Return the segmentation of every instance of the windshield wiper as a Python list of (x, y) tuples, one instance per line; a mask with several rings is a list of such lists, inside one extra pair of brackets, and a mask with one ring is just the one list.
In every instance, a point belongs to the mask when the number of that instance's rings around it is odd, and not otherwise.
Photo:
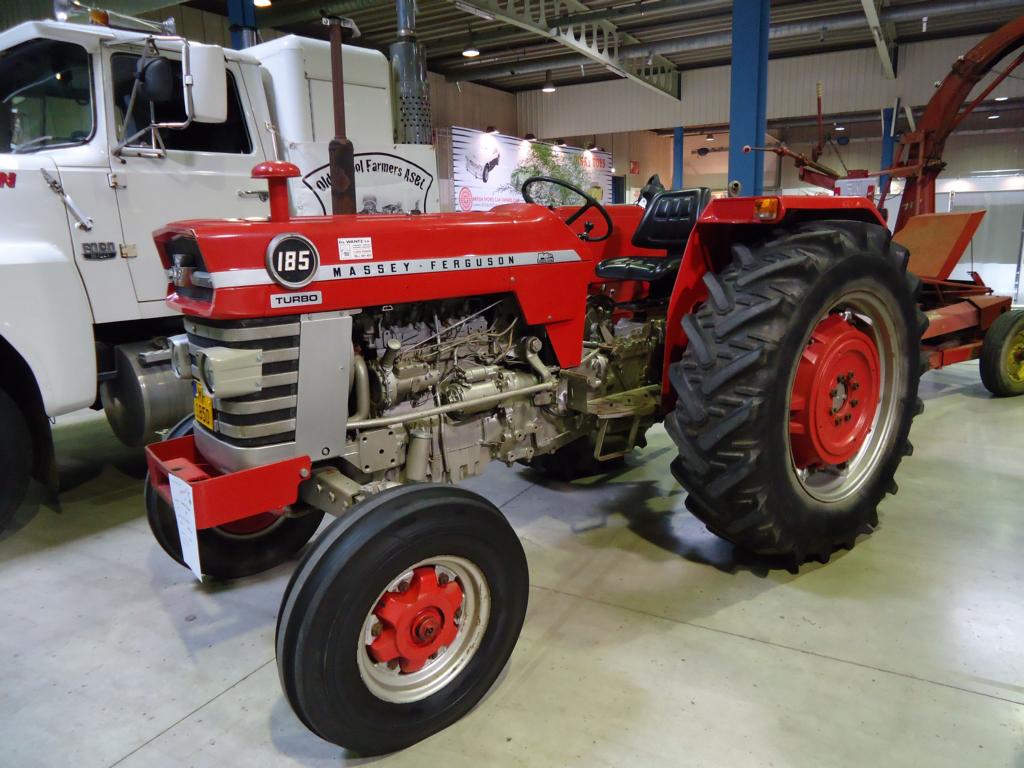
[(20, 154), (32, 148), (54, 139), (54, 137), (49, 135), (35, 138), (25, 143), (20, 145), (14, 150), (14, 154)]

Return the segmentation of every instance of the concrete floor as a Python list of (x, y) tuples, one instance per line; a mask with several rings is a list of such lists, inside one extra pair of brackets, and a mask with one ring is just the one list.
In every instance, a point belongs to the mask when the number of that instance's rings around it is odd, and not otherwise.
[[(495, 466), (469, 485), (500, 505), (516, 527), (530, 559), (532, 589), (526, 627), (506, 672), (482, 704), (455, 726), (400, 754), (346, 764), (480, 766), (997, 766), (1024, 768), (1024, 514), (1021, 502), (1024, 400), (991, 400), (971, 363), (927, 376), (922, 391), (928, 406), (912, 434), (917, 450), (897, 475), (902, 492), (881, 507), (881, 528), (826, 566), (806, 565), (795, 575), (743, 560), (688, 514), (667, 468), (673, 449), (663, 430), (617, 476), (574, 486), (542, 482), (529, 471)], [(119, 446), (100, 417), (66, 419), (56, 430), (63, 484), (61, 515), (45, 509), (0, 546), (0, 766), (38, 766), (340, 766), (345, 753), (305, 731), (281, 696), (273, 653), (273, 623), (291, 566), (231, 585), (198, 585), (154, 544), (142, 512), (141, 454)]]

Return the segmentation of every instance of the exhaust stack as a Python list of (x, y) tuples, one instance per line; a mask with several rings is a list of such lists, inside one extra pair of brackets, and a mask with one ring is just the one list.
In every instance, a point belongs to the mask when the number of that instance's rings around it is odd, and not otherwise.
[(346, 134), (343, 59), (342, 46), (344, 41), (354, 39), (360, 35), (354, 20), (333, 16), (324, 16), (322, 20), (323, 25), (329, 27), (335, 135), (329, 144), (329, 158), (332, 210), (332, 215), (351, 214), (356, 213), (356, 194), (354, 170), (354, 149)]
[(433, 144), (429, 83), (426, 65), (426, 57), (423, 47), (416, 41), (415, 24), (415, 0), (395, 0), (398, 25), (398, 40), (389, 46), (393, 86), (396, 102), (394, 111), (396, 127), (395, 142), (402, 144)]

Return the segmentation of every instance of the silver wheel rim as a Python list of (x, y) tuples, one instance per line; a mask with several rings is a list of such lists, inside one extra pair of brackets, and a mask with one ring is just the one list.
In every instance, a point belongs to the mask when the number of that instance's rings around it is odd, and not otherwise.
[[(466, 558), (446, 555), (426, 559), (412, 565), (391, 581), (372, 602), (357, 639), (356, 658), (360, 676), (369, 691), (378, 698), (389, 703), (406, 704), (422, 700), (443, 689), (462, 672), (480, 647), (488, 622), (491, 606), (490, 589), (482, 571)], [(379, 622), (374, 610), (387, 593), (397, 591), (400, 585), (411, 579), (414, 569), (432, 565), (436, 572), (458, 582), (463, 592), (461, 615), (456, 621), (459, 630), (450, 645), (442, 648), (421, 669), (411, 673), (404, 673), (385, 662), (375, 662), (367, 647), (376, 639), (372, 629)]]
[[(892, 435), (898, 426), (899, 401), (905, 382), (903, 366), (893, 363), (904, 358), (890, 306), (880, 297), (861, 288), (841, 295), (826, 312), (822, 313), (811, 325), (801, 345), (807, 346), (813, 331), (821, 321), (831, 314), (843, 313), (862, 331), (871, 337), (878, 350), (880, 366), (879, 403), (867, 438), (852, 459), (842, 465), (818, 469), (812, 468), (802, 469), (795, 466), (788, 425), (783, 425), (791, 470), (800, 487), (814, 499), (827, 503), (841, 502), (859, 492), (868, 481), (890, 444)], [(799, 360), (799, 356), (790, 371), (785, 408), (788, 415)]]

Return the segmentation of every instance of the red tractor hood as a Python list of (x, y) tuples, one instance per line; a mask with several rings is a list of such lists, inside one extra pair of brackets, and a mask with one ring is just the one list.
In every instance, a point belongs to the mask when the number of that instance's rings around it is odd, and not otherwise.
[[(636, 249), (627, 244), (643, 211), (634, 206), (612, 206), (616, 226), (613, 237), (602, 243), (585, 243), (564, 222), (566, 211), (525, 204), (509, 204), (484, 212), (410, 215), (358, 215), (292, 218), (286, 221), (252, 220), (197, 220), (174, 223), (154, 235), (166, 268), (192, 237), (201, 257), (196, 270), (208, 273), (212, 291), (172, 289), (167, 302), (187, 315), (215, 318), (247, 318), (352, 309), (466, 296), (516, 294), (527, 323), (547, 325), (554, 344), (561, 333), (576, 340), (558, 354), (564, 364), (577, 357), (588, 285), (594, 278), (594, 260)], [(276, 237), (295, 234), (309, 241), (317, 251), (319, 266), (313, 281), (297, 290), (276, 284), (267, 268), (267, 252)]]

